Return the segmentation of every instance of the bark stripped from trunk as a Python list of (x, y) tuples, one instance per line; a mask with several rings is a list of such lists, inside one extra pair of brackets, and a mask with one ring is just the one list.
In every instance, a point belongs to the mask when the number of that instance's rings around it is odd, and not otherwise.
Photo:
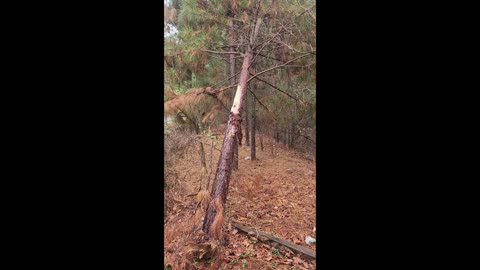
[[(214, 181), (211, 193), (211, 200), (207, 207), (207, 210), (202, 229), (205, 234), (205, 239), (214, 238), (221, 241), (223, 230), (223, 222), (225, 219), (224, 206), (226, 202), (228, 192), (232, 163), (234, 156), (234, 146), (236, 142), (241, 146), (242, 133), (241, 132), (241, 114), (244, 103), (244, 98), (246, 94), (249, 73), (248, 69), (251, 63), (252, 57), (252, 47), (257, 35), (262, 18), (257, 18), (255, 25), (255, 29), (250, 39), (250, 44), (245, 52), (240, 75), (239, 82), (235, 95), (234, 101), (231, 109), (220, 156)], [(257, 16), (259, 6), (257, 1)]]
[(214, 181), (211, 193), (211, 202), (208, 206), (202, 229), (207, 239), (213, 237), (218, 236), (216, 226), (222, 226), (215, 221), (224, 219), (224, 213), (214, 203), (220, 197), (222, 204), (226, 203), (227, 196), (231, 172), (232, 163), (234, 156), (234, 146), (237, 140), (240, 145), (242, 137), (240, 126), (242, 121), (241, 112), (243, 106), (249, 72), (248, 70), (252, 57), (252, 50), (250, 46), (245, 54), (242, 66), (239, 83), (231, 110), (229, 114), (229, 118), (220, 156)]

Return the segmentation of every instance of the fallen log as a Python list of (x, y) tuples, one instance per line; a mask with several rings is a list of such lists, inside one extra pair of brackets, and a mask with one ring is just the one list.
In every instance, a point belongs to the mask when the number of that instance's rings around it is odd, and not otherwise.
[(253, 233), (257, 238), (262, 237), (263, 237), (280, 244), (289, 248), (297, 252), (299, 252), (313, 259), (316, 259), (316, 252), (314, 251), (299, 245), (293, 243), (287, 240), (281, 239), (270, 235), (260, 231), (257, 229), (248, 227), (238, 223), (239, 222), (232, 221), (232, 225), (236, 228), (246, 233)]

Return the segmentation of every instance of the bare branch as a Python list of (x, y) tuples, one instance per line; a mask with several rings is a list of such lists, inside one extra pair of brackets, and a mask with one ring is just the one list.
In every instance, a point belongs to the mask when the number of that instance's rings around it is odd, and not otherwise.
[(257, 0), (255, 3), (256, 8), (255, 17), (255, 23), (253, 29), (252, 33), (251, 31), (250, 41), (250, 45), (253, 46), (254, 43), (256, 38), (257, 37), (261, 22), (262, 22), (262, 18), (259, 18), (259, 14), (260, 8), (259, 1)]
[(257, 11), (256, 22), (254, 26), (254, 29), (251, 35), (250, 40), (250, 44), (252, 47), (258, 35), (259, 29), (260, 29), (260, 25), (262, 21), (262, 18), (259, 18), (258, 15), (258, 9)]
[[(317, 143), (314, 140), (307, 136), (296, 132), (293, 132), (291, 133), (305, 138), (315, 144)], [(280, 129), (271, 128), (271, 130), (275, 131), (276, 132), (285, 133), (285, 131)]]
[(234, 52), (236, 51), (228, 52), (217, 51), (207, 50), (200, 50), (202, 51), (211, 53), (220, 54), (242, 54), (239, 52)]
[(288, 48), (298, 53), (307, 54), (314, 54), (315, 56), (316, 52), (317, 51), (306, 52), (299, 51), (291, 46), (290, 46), (284, 42), (280, 40), (276, 41), (274, 41), (275, 43), (282, 44)]
[(250, 68), (251, 65), (255, 62), (256, 58), (265, 47), (268, 43), (269, 44), (273, 39), (274, 38), (281, 32), (278, 32), (278, 33), (271, 38), (271, 39), (266, 42), (264, 42), (264, 43), (258, 52), (253, 58), (251, 61), (249, 68)]
[(200, 141), (202, 140), (194, 139), (195, 141), (200, 142), (207, 145), (212, 146), (213, 150), (214, 149), (220, 152), (222, 151), (214, 147), (213, 146), (214, 145), (210, 144)]
[(303, 55), (293, 59), (289, 61), (284, 63), (285, 64), (278, 65), (260, 72), (253, 76), (249, 79), (248, 79), (247, 83), (253, 79), (254, 78), (260, 75), (269, 71), (270, 71), (286, 66), (287, 64), (300, 59), (307, 56), (312, 55), (309, 53)]
[(247, 46), (250, 44), (242, 44), (239, 43), (235, 44), (225, 45), (217, 48), (217, 49), (221, 49), (231, 47), (238, 47)]
[[(207, 88), (202, 90), (201, 92), (197, 93), (197, 95), (204, 94), (205, 94), (214, 98), (221, 104), (226, 111), (229, 111), (228, 107), (218, 98), (218, 94), (220, 91), (217, 92), (211, 91), (211, 87), (207, 87)], [(224, 89), (221, 91), (225, 90), (227, 89)]]
[(239, 73), (238, 71), (235, 75), (231, 76), (226, 79), (219, 82), (211, 86), (213, 88), (218, 85), (222, 83), (230, 80), (230, 79), (235, 77), (241, 73), (241, 70)]
[(258, 99), (253, 91), (249, 88), (248, 90), (252, 95), (253, 93), (253, 95), (255, 99), (260, 105), (264, 107), (267, 112), (270, 112), (266, 106)]
[[(296, 101), (298, 101), (298, 99), (292, 96), (286, 92), (282, 90), (276, 86), (270, 83), (269, 82), (262, 79), (261, 79), (258, 75), (251, 78), (254, 78), (265, 83), (275, 89), (283, 93)], [(251, 72), (250, 74), (253, 76), (253, 75)]]
[(266, 58), (282, 62), (285, 62), (283, 60), (277, 59), (260, 53), (258, 53), (258, 55)]

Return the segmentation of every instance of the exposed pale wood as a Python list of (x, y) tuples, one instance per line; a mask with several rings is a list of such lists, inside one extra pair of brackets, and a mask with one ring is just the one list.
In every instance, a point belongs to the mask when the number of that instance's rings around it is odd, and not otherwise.
[[(241, 145), (242, 135), (240, 127), (241, 119), (241, 114), (243, 106), (243, 98), (246, 92), (248, 76), (248, 68), (252, 55), (252, 48), (248, 46), (242, 65), (239, 82), (232, 107), (230, 112), (224, 139), (222, 146), (215, 177), (212, 185), (212, 189), (210, 197), (212, 202), (218, 198), (221, 199), (222, 204), (226, 204), (230, 178), (232, 168), (232, 163), (234, 155), (234, 144), (238, 142)], [(202, 228), (206, 239), (212, 238), (214, 236), (212, 230), (211, 230), (213, 222), (217, 215), (217, 211), (213, 204), (209, 203), (207, 209)]]
[(297, 245), (289, 241), (275, 237), (260, 231), (254, 228), (250, 228), (232, 220), (232, 225), (236, 228), (242, 231), (247, 233), (249, 232), (253, 232), (257, 238), (260, 236), (264, 237), (272, 241), (276, 242), (285, 246), (293, 250), (301, 253), (304, 254), (313, 259), (316, 259), (316, 252), (314, 251), (299, 245)]

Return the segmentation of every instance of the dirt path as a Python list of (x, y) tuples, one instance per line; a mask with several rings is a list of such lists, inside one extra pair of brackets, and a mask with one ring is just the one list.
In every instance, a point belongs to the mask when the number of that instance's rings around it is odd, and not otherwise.
[[(257, 147), (257, 160), (245, 160), (245, 157), (250, 156), (250, 148), (245, 146), (239, 147), (239, 171), (232, 174), (226, 208), (228, 220), (235, 220), (247, 226), (256, 228), (271, 235), (288, 240), (296, 244), (315, 250), (315, 245), (309, 245), (305, 243), (305, 236), (317, 237), (314, 231), (316, 219), (315, 164), (294, 151), (272, 141), (265, 140), (264, 151)], [(317, 265), (314, 261), (301, 257), (282, 247), (259, 242), (229, 226), (228, 231), (230, 241), (224, 252), (224, 261), (220, 269), (315, 269)], [(205, 187), (205, 176), (201, 174), (196, 150), (191, 150), (190, 154), (178, 160), (178, 167), (174, 168), (178, 175), (183, 178), (182, 183), (184, 194), (177, 194), (179, 202), (184, 197), (183, 203), (178, 205), (175, 213), (165, 225), (166, 232), (174, 229), (181, 233), (180, 222), (189, 220), (189, 214), (195, 205), (194, 197), (185, 197), (186, 193), (195, 192), (198, 188), (201, 180)], [(164, 245), (172, 250), (175, 245), (175, 237), (167, 237)], [(213, 150), (213, 165), (214, 171), (218, 160), (218, 151)], [(210, 147), (206, 145), (205, 149), (208, 162)], [(197, 218), (201, 218), (201, 213), (197, 212)], [(192, 165), (198, 170), (192, 169)]]

